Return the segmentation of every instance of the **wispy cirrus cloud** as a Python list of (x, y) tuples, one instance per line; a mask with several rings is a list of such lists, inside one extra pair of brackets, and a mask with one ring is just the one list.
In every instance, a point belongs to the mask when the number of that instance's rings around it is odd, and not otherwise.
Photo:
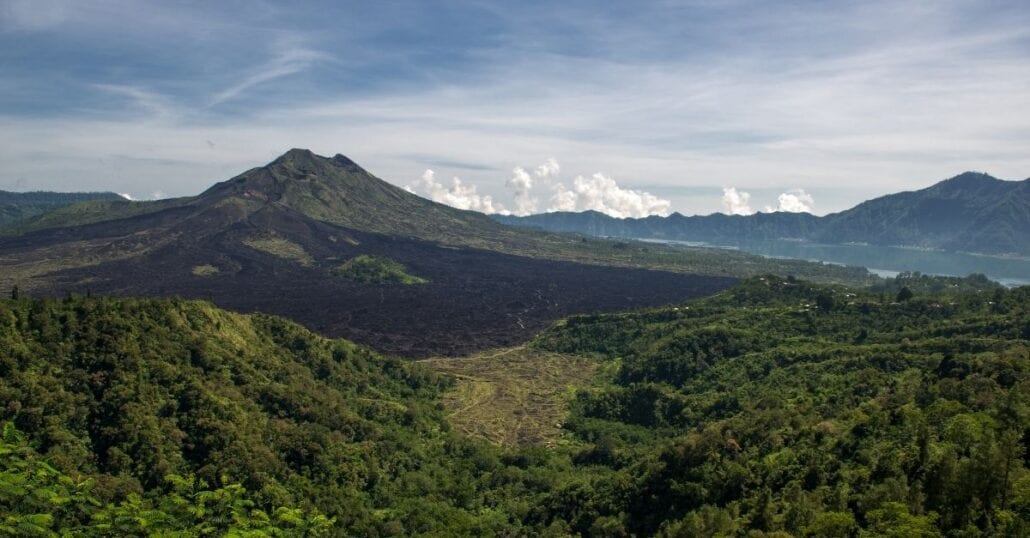
[(285, 43), (276, 46), (272, 57), (269, 61), (250, 69), (248, 74), (240, 81), (225, 89), (216, 93), (209, 102), (213, 106), (237, 98), (245, 92), (253, 88), (268, 82), (302, 72), (321, 62), (330, 62), (334, 60), (333, 56), (324, 52), (308, 48), (292, 43)]
[[(186, 194), (296, 146), (348, 154), (384, 178), (402, 184), (430, 166), (444, 177), (460, 175), (495, 201), (514, 208), (517, 191), (508, 187), (512, 168), (555, 156), (573, 175), (602, 170), (624, 189), (651, 192), (685, 214), (723, 208), (723, 186), (730, 183), (756, 207), (779, 207), (778, 195), (798, 187), (819, 200), (819, 211), (836, 210), (877, 194), (922, 186), (970, 168), (1009, 178), (1030, 176), (1030, 119), (1013, 111), (1030, 109), (1030, 10), (1024, 2), (801, 2), (775, 6), (765, 2), (612, 3), (604, 12), (577, 1), (549, 7), (545, 18), (534, 4), (412, 5), (263, 2), (243, 11), (217, 2), (173, 9), (147, 0), (114, 0), (88, 4), (52, 2), (56, 10), (14, 23), (0, 22), (0, 57), (6, 68), (0, 87), (0, 185), (24, 178), (31, 188), (105, 188), (119, 177), (135, 177), (138, 198), (159, 187), (171, 194)], [(181, 165), (155, 165), (123, 160), (117, 154), (149, 155)], [(40, 161), (41, 147), (54, 155)]]
[(133, 86), (114, 84), (94, 84), (93, 87), (98, 90), (126, 98), (140, 109), (160, 118), (165, 118), (173, 116), (175, 112), (175, 107), (166, 96), (141, 88)]

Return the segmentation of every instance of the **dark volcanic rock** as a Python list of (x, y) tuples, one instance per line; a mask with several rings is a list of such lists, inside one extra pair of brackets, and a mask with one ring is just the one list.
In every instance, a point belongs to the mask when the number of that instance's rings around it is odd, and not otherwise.
[[(171, 295), (212, 300), (216, 305), (240, 311), (270, 313), (288, 317), (326, 335), (345, 337), (385, 352), (411, 357), (466, 354), (481, 349), (522, 343), (555, 320), (572, 314), (621, 310), (680, 302), (729, 287), (734, 279), (590, 265), (503, 254), (496, 251), (425, 240), (426, 236), (452, 237), (470, 230), (504, 241), (522, 241), (524, 235), (476, 214), (455, 210), (416, 197), (372, 177), (343, 155), (328, 159), (303, 150), (293, 150), (266, 167), (251, 170), (196, 197), (147, 206), (111, 205), (112, 211), (125, 211), (126, 215), (90, 216), (87, 222), (0, 238), (0, 259), (12, 268), (0, 282), (30, 288), (34, 294), (57, 295), (72, 292), (128, 296)], [(402, 263), (410, 274), (429, 280), (417, 285), (357, 283), (337, 275), (334, 269), (357, 255), (374, 255)], [(405, 232), (409, 226), (423, 231), (422, 239)]]
[[(257, 311), (286, 316), (326, 335), (344, 337), (385, 352), (411, 357), (466, 354), (482, 349), (523, 343), (555, 320), (576, 313), (604, 312), (681, 302), (732, 286), (734, 279), (588, 265), (507, 255), (485, 250), (444, 247), (424, 241), (367, 233), (309, 220), (282, 210), (266, 210), (191, 244), (177, 241), (144, 256), (59, 272), (46, 293), (57, 295), (67, 291), (119, 295), (174, 295), (211, 300), (220, 306), (244, 312)], [(430, 280), (422, 285), (356, 283), (333, 275), (332, 268), (358, 254), (382, 255), (405, 265), (410, 273)], [(271, 229), (281, 238), (301, 246), (315, 261), (308, 266), (245, 246), (243, 240)], [(216, 274), (195, 275), (192, 268), (209, 265), (220, 269)]]

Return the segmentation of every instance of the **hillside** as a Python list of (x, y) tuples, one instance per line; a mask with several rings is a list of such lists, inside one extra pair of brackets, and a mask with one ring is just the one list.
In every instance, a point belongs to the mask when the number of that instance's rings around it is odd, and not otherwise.
[(865, 202), (843, 212), (818, 217), (805, 213), (758, 213), (748, 216), (714, 214), (706, 216), (684, 216), (677, 213), (666, 217), (650, 217), (638, 219), (616, 219), (596, 212), (539, 214), (525, 217), (495, 216), (498, 222), (556, 232), (571, 232), (607, 237), (666, 239), (703, 242), (720, 245), (740, 245), (749, 242), (783, 239), (802, 240), (831, 244), (862, 243), (885, 246), (900, 246), (941, 249), (949, 251), (1030, 256), (1030, 181), (1003, 181), (984, 174), (968, 172), (921, 190), (893, 194)]
[[(345, 337), (386, 352), (408, 356), (461, 355), (488, 348), (521, 344), (554, 320), (576, 313), (611, 311), (664, 304), (708, 294), (731, 285), (736, 277), (770, 271), (833, 281), (872, 282), (871, 276), (861, 269), (772, 260), (736, 253), (597, 240), (528, 231), (501, 225), (480, 214), (455, 209), (425, 200), (372, 176), (344, 157), (324, 158), (305, 150), (292, 150), (271, 163), (214, 186), (198, 196), (152, 202), (97, 201), (60, 208), (22, 225), (17, 234), (0, 237), (0, 288), (18, 286), (37, 295), (61, 296), (66, 292), (127, 296), (178, 296), (210, 300), (223, 307), (245, 312), (258, 311), (287, 316), (322, 334)], [(359, 270), (373, 259), (376, 271)], [(377, 278), (357, 278), (357, 274), (379, 273)]]
[(125, 200), (120, 195), (108, 192), (66, 193), (38, 191), (34, 192), (10, 192), (0, 190), (0, 229), (15, 226), (47, 212), (62, 207), (83, 202), (101, 200)]
[[(707, 299), (639, 312), (574, 317), (545, 332), (530, 347), (479, 355), (472, 359), (415, 363), (385, 358), (345, 341), (327, 340), (279, 317), (232, 314), (204, 302), (164, 299), (67, 298), (0, 300), (0, 422), (12, 421), (0, 442), (0, 497), (7, 522), (63, 530), (88, 522), (93, 536), (111, 535), (98, 526), (118, 521), (123, 536), (163, 530), (279, 526), (298, 534), (329, 525), (331, 535), (721, 536), (989, 535), (1020, 536), (1030, 531), (1030, 476), (1025, 459), (1030, 408), (1030, 288), (1008, 290), (959, 281), (911, 281), (946, 293), (905, 298), (761, 276)], [(15, 493), (26, 480), (43, 493), (35, 497)]]
[(991, 254), (1009, 254), (1030, 255), (1030, 179), (1018, 182), (1002, 181), (985, 174), (968, 172), (921, 190), (895, 194), (864, 202), (849, 210), (825, 217), (826, 222), (813, 237), (816, 241), (849, 242), (862, 242), (881, 245), (899, 245)]
[(768, 277), (751, 280), (713, 297), (678, 307), (636, 313), (575, 317), (544, 333), (534, 345), (541, 350), (594, 357), (608, 366), (608, 384), (578, 391), (562, 430), (593, 445), (572, 458), (584, 467), (605, 469), (598, 479), (557, 491), (552, 516), (577, 522), (583, 531), (600, 520), (636, 535), (701, 536), (743, 535), (749, 530), (803, 536), (905, 536), (1024, 535), (1030, 531), (1030, 475), (1026, 460), (1030, 416), (1030, 288), (962, 291), (955, 279), (942, 282), (949, 295), (889, 295), (810, 286), (801, 282)]
[[(170, 477), (192, 477), (212, 485), (238, 484), (247, 490), (243, 499), (231, 487), (221, 492), (227, 499), (208, 499), (208, 512), (189, 514), (214, 528), (235, 522), (215, 519), (248, 506), (269, 511), (285, 504), (334, 517), (335, 534), (381, 536), (433, 531), (466, 535), (507, 526), (506, 514), (486, 510), (476, 474), (501, 467), (496, 451), (450, 434), (435, 403), (450, 381), (412, 363), (384, 358), (350, 343), (323, 339), (291, 322), (267, 316), (244, 316), (219, 310), (208, 303), (178, 300), (68, 297), (62, 300), (0, 300), (0, 422), (10, 421), (29, 437), (29, 461), (42, 458), (79, 484), (92, 479), (91, 495), (105, 503), (129, 503), (121, 513), (126, 526), (156, 515), (131, 506), (133, 494), (160, 505)], [(44, 505), (64, 531), (106, 512), (78, 497), (70, 507), (67, 501)], [(8, 495), (9, 479), (20, 470), (0, 450), (0, 509), (22, 498)], [(196, 484), (177, 485), (173, 490), (187, 502), (205, 504)], [(521, 471), (514, 468), (497, 480), (523, 489)], [(182, 518), (190, 505), (171, 504), (170, 508)], [(0, 516), (0, 533), (11, 511)], [(118, 534), (128, 536), (145, 533), (139, 529)]]

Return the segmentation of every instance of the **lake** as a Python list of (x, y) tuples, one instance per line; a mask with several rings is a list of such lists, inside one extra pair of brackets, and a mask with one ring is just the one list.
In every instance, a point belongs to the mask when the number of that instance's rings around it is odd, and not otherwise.
[(1030, 285), (1030, 259), (992, 256), (897, 247), (888, 247), (865, 245), (830, 245), (787, 240), (779, 241), (745, 242), (735, 245), (713, 245), (695, 242), (657, 240), (650, 239), (646, 241), (720, 248), (729, 248), (769, 257), (800, 259), (865, 267), (878, 275), (888, 277), (904, 271), (916, 271), (928, 274), (955, 276), (965, 276), (972, 273), (981, 273), (1008, 286)]

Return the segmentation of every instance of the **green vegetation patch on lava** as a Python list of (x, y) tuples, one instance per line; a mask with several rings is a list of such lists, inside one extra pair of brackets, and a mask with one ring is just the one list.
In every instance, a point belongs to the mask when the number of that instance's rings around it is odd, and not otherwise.
[(334, 269), (334, 274), (357, 282), (379, 284), (402, 284), (407, 285), (426, 284), (428, 280), (408, 273), (406, 267), (398, 262), (385, 257), (372, 255), (360, 255), (351, 259)]

